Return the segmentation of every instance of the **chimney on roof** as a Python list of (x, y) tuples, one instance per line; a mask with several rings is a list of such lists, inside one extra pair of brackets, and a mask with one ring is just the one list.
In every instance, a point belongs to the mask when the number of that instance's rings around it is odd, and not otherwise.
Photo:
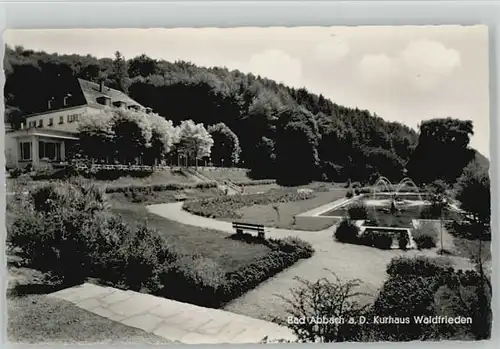
[(101, 80), (99, 86), (99, 92), (103, 93), (104, 91), (104, 82), (105, 81)]
[(48, 109), (51, 109), (52, 107), (52, 103), (54, 99), (54, 97), (51, 97), (48, 101)]

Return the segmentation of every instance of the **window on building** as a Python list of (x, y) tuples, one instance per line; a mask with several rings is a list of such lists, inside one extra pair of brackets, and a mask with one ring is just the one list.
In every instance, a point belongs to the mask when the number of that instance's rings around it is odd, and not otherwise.
[(60, 143), (49, 142), (39, 141), (39, 158), (42, 159), (47, 158), (45, 159), (54, 160), (60, 160), (61, 158), (61, 147)]
[(53, 126), (53, 118), (49, 118), (49, 121), (48, 126)]
[(35, 128), (36, 126), (36, 121), (30, 121), (29, 124), (29, 128)]
[(21, 142), (20, 145), (20, 156), (21, 160), (31, 160), (31, 142)]
[(64, 122), (64, 116), (60, 116), (59, 119), (59, 124), (63, 124)]
[(42, 128), (43, 126), (43, 119), (39, 119), (41, 120), (38, 120), (38, 127)]

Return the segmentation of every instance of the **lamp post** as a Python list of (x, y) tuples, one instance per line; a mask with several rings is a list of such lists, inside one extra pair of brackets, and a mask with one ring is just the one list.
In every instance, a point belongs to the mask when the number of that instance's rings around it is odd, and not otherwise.
[(443, 254), (443, 213), (447, 203), (447, 201), (445, 197), (442, 197), (440, 201), (440, 243), (441, 247), (440, 254)]

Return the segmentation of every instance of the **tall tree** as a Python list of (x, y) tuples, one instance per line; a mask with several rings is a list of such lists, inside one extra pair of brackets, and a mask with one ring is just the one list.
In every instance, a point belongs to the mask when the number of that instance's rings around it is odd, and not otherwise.
[(114, 87), (119, 90), (127, 93), (129, 86), (129, 80), (127, 62), (123, 55), (118, 51), (116, 51), (113, 62), (113, 74), (112, 78)]
[(318, 164), (318, 158), (317, 147), (319, 134), (317, 125), (308, 111), (301, 107), (294, 109), (288, 109), (283, 111), (279, 114), (279, 118), (277, 126), (276, 156), (276, 160), (278, 180), (284, 184), (304, 184), (310, 182), (315, 176), (316, 167)]
[(476, 291), (477, 298), (471, 310), (474, 314), (475, 327), (474, 325), (476, 339), (488, 339), (491, 335), (491, 326), (492, 316), (491, 307), (492, 287), (490, 277), (486, 270), (486, 263), (491, 257), (491, 251), (489, 251), (489, 243), (491, 240), (491, 227), (490, 223), (491, 215), (491, 205), (490, 182), (487, 168), (483, 167), (478, 161), (472, 161), (464, 170), (462, 174), (458, 179), (456, 185), (456, 199), (460, 202), (460, 206), (466, 213), (462, 221), (458, 221), (454, 225), (455, 232), (475, 243), (470, 244), (473, 248), (469, 248), (470, 258), (475, 265), (480, 278), (478, 288)]
[(208, 130), (214, 142), (211, 152), (211, 159), (215, 164), (220, 165), (232, 166), (238, 164), (241, 151), (238, 138), (235, 133), (230, 130), (224, 123), (219, 123), (208, 127)]
[(177, 136), (178, 142), (176, 146), (179, 153), (182, 153), (189, 157), (190, 160), (194, 160), (196, 161), (204, 157), (210, 156), (212, 147), (214, 142), (211, 136), (202, 124), (196, 124), (191, 120), (184, 120), (178, 127)]
[(113, 156), (113, 147), (112, 143), (114, 139), (115, 135), (113, 128), (113, 115), (111, 111), (104, 111), (98, 114), (83, 114), (78, 125), (79, 139), (79, 147), (80, 155), (91, 161), (98, 160), (111, 160)]
[(416, 181), (423, 183), (430, 183), (437, 179), (445, 180), (448, 183), (454, 183), (461, 174), (463, 169), (474, 157), (474, 151), (469, 148), (470, 137), (473, 133), (473, 123), (469, 120), (461, 120), (449, 118), (444, 118), (440, 119), (434, 119), (422, 122), (420, 126), (420, 134), (418, 140), (418, 144), (408, 164), (408, 169), (410, 176)]

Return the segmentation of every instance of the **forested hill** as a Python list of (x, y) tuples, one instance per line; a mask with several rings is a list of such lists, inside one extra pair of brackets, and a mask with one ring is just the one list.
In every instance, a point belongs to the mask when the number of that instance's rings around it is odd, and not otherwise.
[(342, 180), (348, 178), (362, 180), (380, 174), (395, 178), (401, 176), (405, 165), (418, 139), (417, 133), (406, 126), (395, 122), (388, 122), (368, 111), (344, 107), (336, 104), (323, 96), (314, 94), (303, 88), (294, 89), (264, 78), (222, 68), (206, 68), (183, 62), (171, 62), (154, 60), (144, 55), (127, 60), (117, 52), (114, 59), (108, 58), (98, 59), (89, 55), (62, 55), (37, 52), (19, 47), (11, 48), (7, 47), (4, 66), (7, 79), (5, 87), (6, 117), (15, 122), (27, 114), (44, 108), (55, 86), (62, 87), (75, 77), (97, 82), (102, 80), (107, 85), (124, 91), (143, 105), (151, 107), (162, 116), (177, 123), (187, 118), (208, 125), (224, 122), (238, 137), (242, 152), (241, 156), (242, 166), (251, 168), (257, 176), (279, 176), (284, 173), (295, 173), (296, 180), (317, 179)]

